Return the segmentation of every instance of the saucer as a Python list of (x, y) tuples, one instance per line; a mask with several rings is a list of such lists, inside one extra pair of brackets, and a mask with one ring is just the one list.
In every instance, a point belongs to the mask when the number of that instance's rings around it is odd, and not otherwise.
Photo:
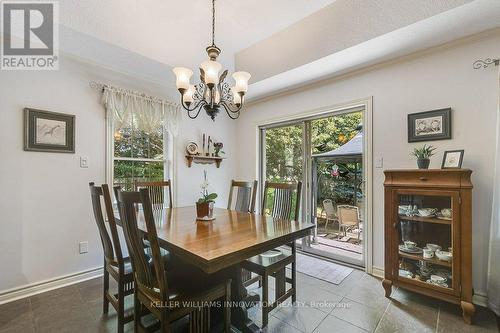
[(418, 254), (423, 252), (422, 248), (418, 247), (417, 247), (410, 249), (407, 248), (403, 245), (399, 245), (399, 250), (403, 252), (413, 254)]

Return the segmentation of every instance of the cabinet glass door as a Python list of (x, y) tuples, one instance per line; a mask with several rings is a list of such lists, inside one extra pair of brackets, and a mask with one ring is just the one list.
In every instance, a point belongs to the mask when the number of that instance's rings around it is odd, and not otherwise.
[(457, 289), (454, 279), (455, 274), (453, 252), (454, 246), (458, 246), (457, 241), (453, 239), (453, 229), (456, 224), (455, 209), (458, 197), (455, 193), (422, 192), (418, 193), (400, 191), (397, 196), (398, 200), (396, 225), (398, 245), (398, 279), (405, 282), (409, 282), (419, 285), (450, 292)]

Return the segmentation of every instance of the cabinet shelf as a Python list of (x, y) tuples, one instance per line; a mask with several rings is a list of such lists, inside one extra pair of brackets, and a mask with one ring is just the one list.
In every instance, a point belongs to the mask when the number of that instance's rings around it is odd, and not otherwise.
[(207, 156), (195, 155), (187, 155), (185, 156), (188, 162), (188, 167), (191, 167), (193, 162), (199, 164), (213, 164), (215, 163), (217, 168), (219, 168), (221, 163), (224, 158), (222, 157)]
[(431, 217), (411, 216), (399, 215), (399, 219), (402, 220), (406, 221), (423, 222), (429, 223), (444, 224), (451, 225), (452, 220), (437, 219), (439, 218)]
[(422, 260), (430, 263), (447, 267), (452, 267), (452, 262), (443, 261), (436, 258), (425, 258), (421, 255), (412, 254), (406, 253), (399, 251), (399, 256), (405, 258), (416, 260)]

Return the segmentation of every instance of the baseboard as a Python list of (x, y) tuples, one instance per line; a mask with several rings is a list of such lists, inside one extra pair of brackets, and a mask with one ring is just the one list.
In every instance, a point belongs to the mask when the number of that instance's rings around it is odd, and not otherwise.
[(372, 275), (379, 278), (384, 278), (384, 269), (379, 267), (373, 266), (372, 267)]
[[(487, 295), (481, 292), (475, 292), (473, 296), (473, 303), (480, 306), (484, 307), (488, 307), (488, 299)], [(377, 267), (373, 266), (372, 269), (372, 275), (379, 278), (384, 278), (384, 269)]]
[(473, 296), (473, 300), (472, 300), (474, 304), (484, 307), (488, 307), (488, 298), (486, 294), (479, 292), (475, 292)]
[(43, 281), (33, 284), (26, 285), (21, 287), (11, 289), (0, 292), (0, 305), (6, 303), (56, 289), (88, 280), (99, 277), (103, 275), (103, 267), (97, 267), (92, 269)]

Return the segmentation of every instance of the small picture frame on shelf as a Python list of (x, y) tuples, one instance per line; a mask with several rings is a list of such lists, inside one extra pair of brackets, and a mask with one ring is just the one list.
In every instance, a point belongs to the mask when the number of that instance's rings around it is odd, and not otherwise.
[(439, 140), (451, 139), (452, 128), (451, 123), (451, 108), (445, 108), (447, 109), (442, 109), (417, 113), (408, 114), (408, 143), (415, 142)]
[(462, 167), (462, 163), (464, 154), (464, 150), (454, 150), (450, 151), (446, 151), (444, 152), (442, 164), (441, 169), (459, 169)]

